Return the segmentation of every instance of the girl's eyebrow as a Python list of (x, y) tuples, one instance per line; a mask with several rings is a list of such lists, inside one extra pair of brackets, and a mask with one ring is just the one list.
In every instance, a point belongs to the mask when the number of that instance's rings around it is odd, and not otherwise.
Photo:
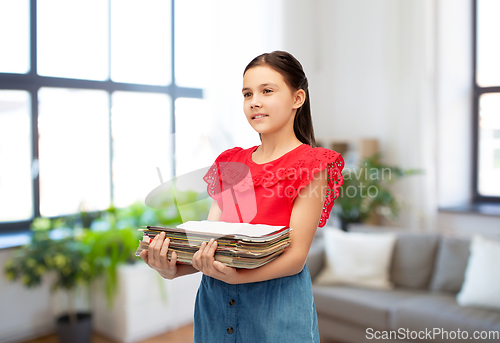
[[(271, 86), (277, 88), (279, 87), (276, 84), (272, 83), (265, 83), (263, 84), (262, 84), (258, 87), (263, 88), (269, 86)], [(242, 89), (242, 93), (243, 92), (250, 90), (250, 88), (246, 87)]]

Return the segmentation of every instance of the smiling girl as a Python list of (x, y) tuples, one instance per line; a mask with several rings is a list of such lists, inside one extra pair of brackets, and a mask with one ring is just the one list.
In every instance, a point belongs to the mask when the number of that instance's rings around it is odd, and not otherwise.
[[(174, 251), (170, 262), (167, 258), (169, 240), (158, 234), (147, 250), (140, 253), (143, 260), (168, 279), (200, 271), (204, 274), (196, 296), (194, 322), (194, 341), (207, 343), (236, 342), (319, 342), (316, 311), (309, 271), (305, 262), (317, 228), (325, 225), (343, 182), (342, 171), (345, 163), (339, 153), (332, 150), (316, 147), (312, 123), (307, 79), (300, 63), (289, 52), (275, 51), (258, 56), (246, 66), (243, 76), (244, 113), (252, 128), (259, 133), (261, 145), (245, 149), (237, 147), (222, 152), (204, 178), (208, 185), (208, 193), (214, 199), (207, 220), (285, 226), (292, 228), (289, 245), (279, 257), (260, 267), (253, 269), (235, 269), (213, 259), (218, 244), (216, 240), (204, 243), (193, 257), (192, 265), (177, 264), (177, 257)], [(233, 175), (239, 171), (245, 173), (236, 180), (247, 180), (233, 187), (238, 197), (227, 196), (227, 184), (224, 175)], [(242, 165), (246, 168), (233, 168), (224, 174), (224, 165)]]

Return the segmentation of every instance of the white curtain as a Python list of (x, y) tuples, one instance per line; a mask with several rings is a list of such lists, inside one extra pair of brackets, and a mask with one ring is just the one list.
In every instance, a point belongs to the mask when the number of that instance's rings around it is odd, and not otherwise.
[(393, 187), (402, 205), (402, 209), (398, 222), (389, 224), (413, 231), (437, 231), (437, 184), (436, 180), (437, 166), (437, 126), (436, 93), (437, 82), (436, 69), (437, 48), (436, 0), (419, 0), (417, 1), (390, 1), (390, 20), (391, 29), (387, 31), (391, 36), (393, 59), (395, 63), (388, 71), (391, 82), (388, 84), (394, 97), (390, 101), (386, 120), (387, 128), (384, 147), (388, 152), (387, 163), (398, 165), (405, 169), (414, 168), (423, 169), (423, 174), (407, 177), (395, 183)]

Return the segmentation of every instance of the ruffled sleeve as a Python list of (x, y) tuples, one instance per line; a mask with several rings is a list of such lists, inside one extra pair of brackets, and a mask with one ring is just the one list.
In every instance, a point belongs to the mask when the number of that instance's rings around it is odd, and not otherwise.
[(298, 195), (300, 191), (304, 188), (313, 180), (314, 174), (327, 168), (327, 190), (320, 221), (318, 227), (324, 227), (334, 205), (334, 200), (340, 196), (340, 188), (344, 182), (342, 171), (344, 167), (344, 161), (340, 153), (329, 149), (321, 148), (313, 148), (303, 157), (298, 170), (298, 176), (294, 184), (293, 191), (289, 191), (292, 203)]
[(231, 149), (226, 150), (219, 155), (208, 171), (203, 178), (207, 185), (207, 192), (209, 196), (213, 199), (217, 201), (219, 208), (222, 209), (222, 203), (221, 192), (223, 191), (222, 187), (222, 183), (220, 163), (225, 162), (230, 162), (235, 154), (243, 148), (239, 147), (236, 147)]

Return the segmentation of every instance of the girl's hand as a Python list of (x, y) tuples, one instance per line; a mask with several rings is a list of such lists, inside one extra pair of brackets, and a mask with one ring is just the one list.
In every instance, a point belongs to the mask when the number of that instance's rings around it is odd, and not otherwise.
[(171, 257), (171, 261), (168, 260), (167, 255), (169, 243), (170, 242), (169, 238), (165, 239), (165, 234), (166, 233), (162, 232), (156, 235), (152, 242), (150, 244), (148, 250), (143, 250), (140, 254), (140, 256), (148, 266), (157, 271), (163, 278), (168, 279), (174, 279), (176, 275), (177, 271), (177, 253), (173, 250)]
[(200, 248), (193, 256), (192, 263), (193, 267), (205, 274), (214, 278), (218, 279), (227, 283), (236, 283), (237, 273), (236, 268), (230, 267), (218, 261), (214, 261), (214, 256), (217, 246), (217, 242), (212, 238), (209, 243), (203, 242), (200, 247)]

